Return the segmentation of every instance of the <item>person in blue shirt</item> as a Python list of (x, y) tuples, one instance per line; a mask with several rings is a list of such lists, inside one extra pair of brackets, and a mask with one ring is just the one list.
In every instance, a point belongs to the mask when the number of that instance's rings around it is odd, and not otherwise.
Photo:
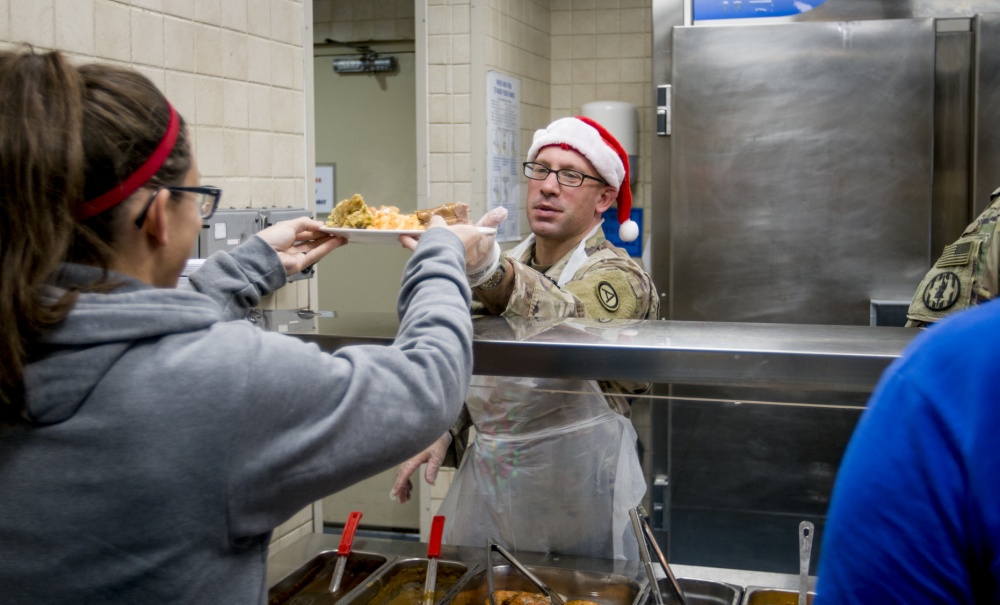
[(1000, 392), (996, 378), (1000, 373), (1000, 305), (987, 303), (946, 318), (920, 334), (883, 375), (849, 444), (836, 481), (822, 547), (815, 605), (839, 604), (1000, 603)]

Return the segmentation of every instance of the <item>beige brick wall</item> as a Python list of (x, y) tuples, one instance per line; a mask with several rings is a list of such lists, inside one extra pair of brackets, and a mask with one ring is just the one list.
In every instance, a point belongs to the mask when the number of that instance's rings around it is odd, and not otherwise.
[[(313, 189), (306, 186), (312, 160), (306, 133), (311, 120), (311, 71), (306, 72), (305, 40), (311, 39), (311, 4), (293, 0), (0, 0), (0, 48), (12, 48), (26, 42), (41, 50), (59, 49), (78, 61), (100, 61), (129, 66), (147, 75), (183, 114), (191, 131), (204, 182), (223, 187), (222, 207), (310, 207)], [(313, 284), (303, 279), (270, 296), (264, 308), (308, 308)], [(312, 506), (276, 530), (275, 543), (278, 547), (313, 529)], [(311, 47), (307, 53), (311, 70)]]
[(314, 43), (321, 44), (327, 38), (344, 42), (413, 40), (415, 7), (414, 0), (313, 0)]

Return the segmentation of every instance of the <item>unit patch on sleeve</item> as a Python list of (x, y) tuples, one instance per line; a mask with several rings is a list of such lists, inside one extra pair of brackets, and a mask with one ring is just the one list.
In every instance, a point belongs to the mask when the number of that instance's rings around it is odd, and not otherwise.
[(947, 271), (934, 276), (927, 284), (922, 295), (922, 301), (927, 308), (934, 311), (941, 311), (949, 308), (955, 304), (959, 297), (961, 289), (961, 282), (959, 277), (955, 272)]
[(617, 311), (619, 304), (618, 294), (612, 285), (606, 281), (602, 281), (598, 283), (596, 290), (597, 297), (603, 307), (611, 312)]

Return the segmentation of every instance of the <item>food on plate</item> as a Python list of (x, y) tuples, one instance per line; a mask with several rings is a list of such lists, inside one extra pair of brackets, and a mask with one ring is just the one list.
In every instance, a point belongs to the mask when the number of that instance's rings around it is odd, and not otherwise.
[(369, 211), (373, 213), (373, 222), (366, 228), (370, 229), (387, 230), (414, 230), (425, 229), (427, 226), (422, 226), (413, 214), (400, 214), (399, 209), (393, 206), (381, 206), (377, 209), (369, 208)]
[(381, 206), (377, 209), (367, 205), (360, 194), (355, 194), (350, 198), (340, 201), (330, 214), (325, 222), (325, 226), (337, 228), (388, 230), (421, 230), (426, 229), (431, 217), (435, 215), (443, 216), (447, 224), (468, 223), (468, 205), (463, 203), (449, 203), (432, 209), (420, 210), (410, 214), (401, 214), (396, 206)]
[[(496, 605), (550, 605), (549, 599), (544, 595), (540, 593), (534, 593), (523, 591), (498, 590), (493, 592)], [(566, 605), (600, 605), (595, 602), (587, 600), (571, 600), (566, 602)], [(488, 597), (485, 602), (485, 605), (491, 605)]]
[(441, 205), (435, 208), (424, 210), (416, 210), (415, 215), (422, 225), (426, 226), (433, 215), (442, 216), (448, 225), (455, 224), (468, 223), (468, 212), (469, 208), (467, 204), (458, 202)]
[(350, 198), (340, 201), (329, 215), (325, 223), (328, 227), (337, 227), (364, 229), (369, 227), (373, 222), (373, 217), (360, 194), (355, 194)]

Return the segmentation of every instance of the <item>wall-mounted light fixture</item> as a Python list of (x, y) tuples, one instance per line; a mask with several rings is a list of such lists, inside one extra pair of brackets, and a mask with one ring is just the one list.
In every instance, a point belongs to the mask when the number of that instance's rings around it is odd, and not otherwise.
[(372, 55), (365, 55), (354, 57), (334, 58), (332, 62), (333, 71), (337, 73), (361, 73), (384, 72), (392, 72), (398, 70), (398, 63), (396, 58), (392, 56), (380, 57), (372, 53)]
[(326, 43), (352, 48), (361, 53), (359, 56), (343, 57), (334, 58), (332, 62), (333, 71), (337, 73), (362, 73), (393, 72), (398, 70), (398, 60), (393, 56), (382, 57), (368, 46), (341, 42), (327, 38)]

